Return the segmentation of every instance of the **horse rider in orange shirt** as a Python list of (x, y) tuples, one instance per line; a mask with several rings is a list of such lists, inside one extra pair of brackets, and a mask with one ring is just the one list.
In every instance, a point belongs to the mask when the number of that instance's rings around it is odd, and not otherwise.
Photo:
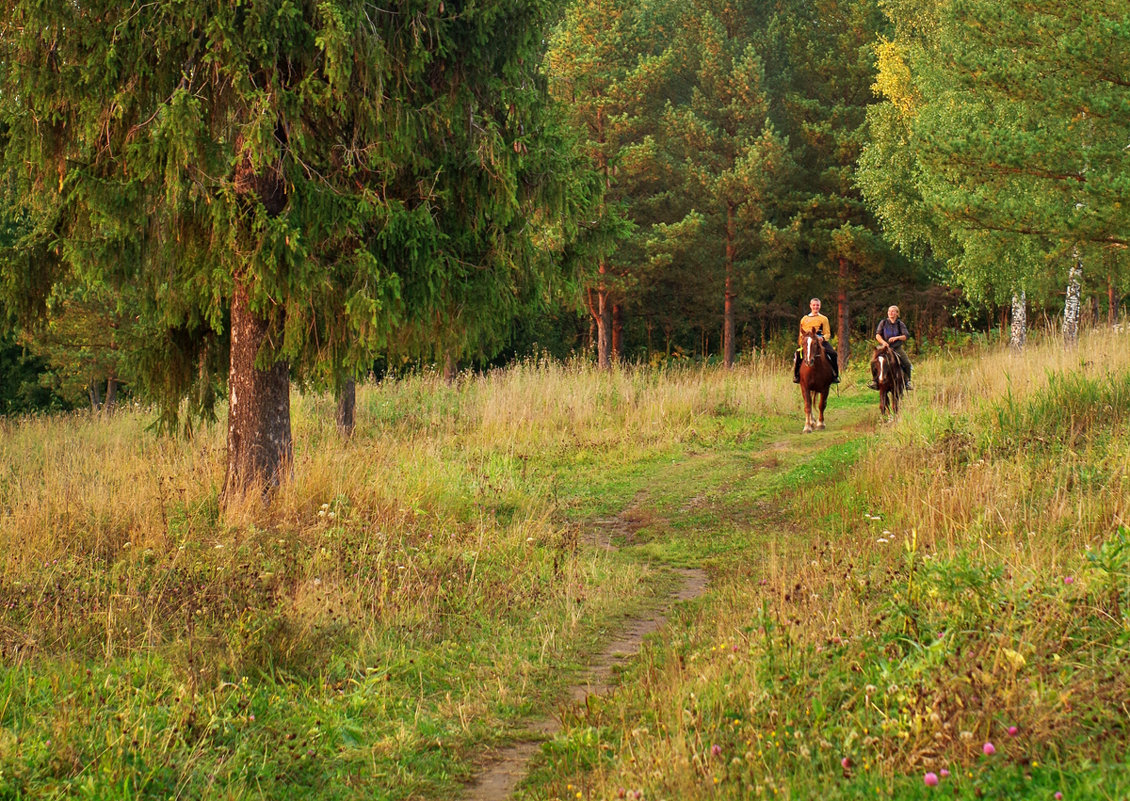
[(827, 317), (820, 313), (821, 301), (817, 298), (811, 298), (810, 303), (810, 313), (801, 317), (798, 339), (798, 348), (794, 355), (794, 383), (799, 383), (799, 370), (801, 362), (801, 354), (799, 348), (806, 333), (815, 332), (822, 343), (834, 371), (833, 383), (839, 383), (838, 355), (828, 341), (832, 335), (829, 321)]

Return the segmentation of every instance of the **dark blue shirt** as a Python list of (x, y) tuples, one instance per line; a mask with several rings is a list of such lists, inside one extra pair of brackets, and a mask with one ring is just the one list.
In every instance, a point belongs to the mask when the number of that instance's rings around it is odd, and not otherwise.
[(888, 318), (884, 318), (878, 325), (876, 329), (876, 335), (880, 336), (894, 348), (900, 348), (905, 344), (905, 340), (900, 340), (890, 344), (891, 337), (900, 336), (909, 336), (908, 328), (902, 320), (898, 318), (893, 324)]

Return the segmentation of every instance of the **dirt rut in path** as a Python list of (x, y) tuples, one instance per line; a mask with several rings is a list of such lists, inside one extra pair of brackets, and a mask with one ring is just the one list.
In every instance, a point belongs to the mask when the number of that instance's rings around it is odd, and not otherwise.
[[(667, 612), (675, 603), (688, 601), (698, 597), (705, 590), (707, 579), (705, 571), (698, 569), (683, 569), (678, 571), (682, 580), (677, 592), (668, 597), (662, 605), (648, 613), (625, 621), (613, 640), (588, 666), (583, 676), (568, 692), (569, 702), (575, 704), (583, 703), (589, 695), (604, 695), (611, 691), (613, 672), (617, 666), (638, 653), (645, 637), (659, 630), (665, 622)], [(522, 778), (526, 775), (529, 762), (538, 751), (542, 742), (556, 735), (562, 728), (560, 718), (552, 717), (532, 722), (526, 727), (530, 739), (501, 750), (494, 754), (490, 763), (468, 789), (464, 797), (465, 801), (506, 801)]]

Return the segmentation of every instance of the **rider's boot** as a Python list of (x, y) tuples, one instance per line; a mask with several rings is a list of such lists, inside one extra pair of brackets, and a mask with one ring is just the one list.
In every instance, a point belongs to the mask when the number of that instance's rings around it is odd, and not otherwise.
[(869, 389), (875, 390), (879, 390), (879, 388), (877, 380), (873, 378), (867, 385)]

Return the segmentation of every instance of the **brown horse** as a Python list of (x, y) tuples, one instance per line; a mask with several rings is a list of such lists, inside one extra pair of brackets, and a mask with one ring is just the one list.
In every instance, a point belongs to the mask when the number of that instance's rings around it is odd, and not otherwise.
[(898, 414), (900, 400), (905, 390), (905, 377), (901, 363), (896, 352), (887, 345), (876, 347), (871, 362), (871, 369), (873, 377), (879, 389), (880, 411), (881, 415)]
[[(814, 429), (821, 430), (825, 429), (824, 414), (829, 390), (834, 378), (834, 370), (825, 351), (823, 341), (815, 333), (809, 332), (804, 335), (801, 344), (802, 362), (799, 369), (799, 384), (804, 402), (805, 420), (804, 433), (811, 433)], [(816, 414), (813, 413), (813, 405), (819, 395)]]

